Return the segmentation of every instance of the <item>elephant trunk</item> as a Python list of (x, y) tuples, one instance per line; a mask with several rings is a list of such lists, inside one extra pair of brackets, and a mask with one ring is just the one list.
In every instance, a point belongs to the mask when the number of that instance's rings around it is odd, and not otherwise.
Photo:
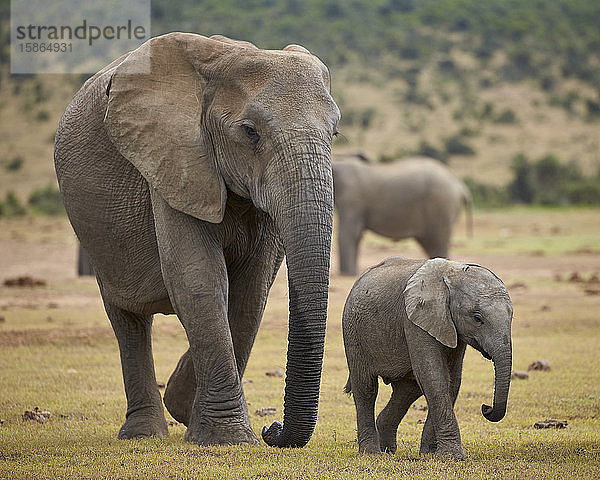
[(495, 373), (495, 385), (493, 406), (482, 404), (482, 413), (485, 418), (492, 422), (497, 422), (503, 419), (506, 413), (507, 403), (511, 377), (512, 363), (512, 351), (509, 340), (507, 349), (492, 355), (492, 359), (494, 363)]
[(271, 172), (271, 185), (277, 184), (283, 199), (270, 204), (266, 209), (274, 219), (284, 245), (288, 274), (289, 300), (289, 326), (283, 425), (275, 421), (270, 428), (264, 427), (262, 437), (268, 445), (282, 447), (303, 447), (309, 440), (316, 425), (326, 324), (331, 239), (333, 218), (333, 192), (330, 157), (330, 148), (327, 142), (311, 141), (301, 142), (292, 142), (281, 149), (286, 161), (277, 162), (277, 172)]

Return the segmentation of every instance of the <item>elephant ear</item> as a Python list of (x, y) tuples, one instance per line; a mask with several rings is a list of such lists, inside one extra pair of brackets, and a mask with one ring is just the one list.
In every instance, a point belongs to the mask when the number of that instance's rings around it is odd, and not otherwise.
[(194, 34), (172, 33), (151, 39), (134, 51), (118, 66), (107, 87), (108, 105), (104, 121), (110, 138), (122, 155), (136, 167), (152, 188), (156, 189), (171, 207), (203, 220), (218, 223), (223, 219), (226, 199), (226, 187), (217, 166), (212, 146), (202, 124), (202, 98), (207, 76), (216, 62), (235, 46)]
[(451, 263), (456, 263), (440, 258), (427, 260), (410, 278), (404, 290), (405, 308), (409, 320), (427, 332), (445, 346), (452, 348), (457, 347), (457, 332), (450, 313), (448, 293), (448, 288), (444, 278)]

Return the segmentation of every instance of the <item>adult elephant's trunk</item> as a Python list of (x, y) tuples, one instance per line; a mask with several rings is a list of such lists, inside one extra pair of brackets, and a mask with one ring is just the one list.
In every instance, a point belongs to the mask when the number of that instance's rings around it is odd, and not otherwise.
[(512, 364), (512, 353), (510, 343), (506, 349), (501, 349), (501, 351), (491, 356), (494, 363), (495, 371), (495, 385), (493, 407), (483, 404), (482, 407), (482, 413), (485, 418), (492, 422), (497, 422), (503, 419), (506, 412), (508, 395), (510, 384)]
[(283, 426), (276, 421), (269, 429), (263, 428), (262, 436), (267, 444), (280, 447), (303, 447), (309, 440), (316, 425), (325, 334), (327, 309), (331, 236), (333, 219), (333, 193), (329, 145), (324, 141), (305, 140), (301, 142), (291, 142), (282, 148), (283, 161), (279, 161), (266, 176), (266, 185), (276, 191), (278, 199), (267, 198), (265, 207), (274, 219), (284, 244), (288, 273), (289, 299), (289, 327)]

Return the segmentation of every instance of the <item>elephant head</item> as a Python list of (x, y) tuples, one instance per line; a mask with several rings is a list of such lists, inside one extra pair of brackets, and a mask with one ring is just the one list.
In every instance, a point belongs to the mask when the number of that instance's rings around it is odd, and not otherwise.
[(456, 348), (459, 338), (482, 353), (484, 357), (493, 361), (495, 368), (495, 386), (493, 407), (482, 405), (482, 412), (486, 419), (495, 422), (500, 420), (505, 416), (512, 366), (511, 325), (513, 309), (507, 290), (501, 280), (489, 270), (480, 266), (435, 258), (424, 263), (409, 280), (405, 289), (405, 301), (407, 316), (412, 322), (426, 331), (444, 345), (450, 348)]
[(272, 218), (285, 248), (289, 282), (289, 338), (283, 427), (277, 423), (262, 433), (266, 443), (279, 446), (302, 446), (309, 440), (316, 422), (325, 330), (333, 207), (330, 143), (341, 115), (330, 94), (329, 72), (324, 64), (302, 47), (293, 44), (280, 51), (261, 50), (249, 43), (234, 41), (221, 36), (209, 38), (193, 34), (173, 33), (154, 38), (117, 62), (107, 90), (108, 100), (105, 124), (112, 142), (171, 207), (204, 221), (218, 223), (223, 219), (228, 193), (232, 192), (249, 200)]

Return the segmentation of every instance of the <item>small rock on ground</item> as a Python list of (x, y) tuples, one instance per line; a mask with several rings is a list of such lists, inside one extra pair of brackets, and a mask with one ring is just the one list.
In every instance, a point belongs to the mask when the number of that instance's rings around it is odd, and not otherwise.
[(566, 421), (562, 421), (554, 419), (547, 419), (543, 421), (539, 421), (534, 424), (534, 428), (539, 429), (546, 429), (550, 428), (563, 429), (567, 427), (568, 426), (568, 422)]
[(550, 362), (542, 359), (543, 360), (538, 360), (532, 363), (528, 366), (528, 370), (530, 371), (534, 370), (541, 371), (547, 371), (551, 370)]
[(22, 416), (23, 420), (31, 420), (36, 421), (40, 423), (43, 423), (50, 419), (51, 415), (50, 411), (43, 409), (38, 408), (40, 407), (35, 407), (31, 410), (26, 410)]
[(527, 373), (528, 372), (516, 370), (518, 371), (513, 371), (511, 374), (511, 378), (521, 379), (524, 380), (529, 378), (529, 374)]
[(277, 412), (275, 407), (264, 407), (266, 408), (257, 409), (255, 412), (256, 415), (263, 417), (269, 415), (273, 415), (277, 413)]
[(4, 282), (4, 286), (9, 287), (26, 287), (45, 286), (47, 281), (43, 280), (37, 279), (27, 275), (18, 277), (6, 279)]

